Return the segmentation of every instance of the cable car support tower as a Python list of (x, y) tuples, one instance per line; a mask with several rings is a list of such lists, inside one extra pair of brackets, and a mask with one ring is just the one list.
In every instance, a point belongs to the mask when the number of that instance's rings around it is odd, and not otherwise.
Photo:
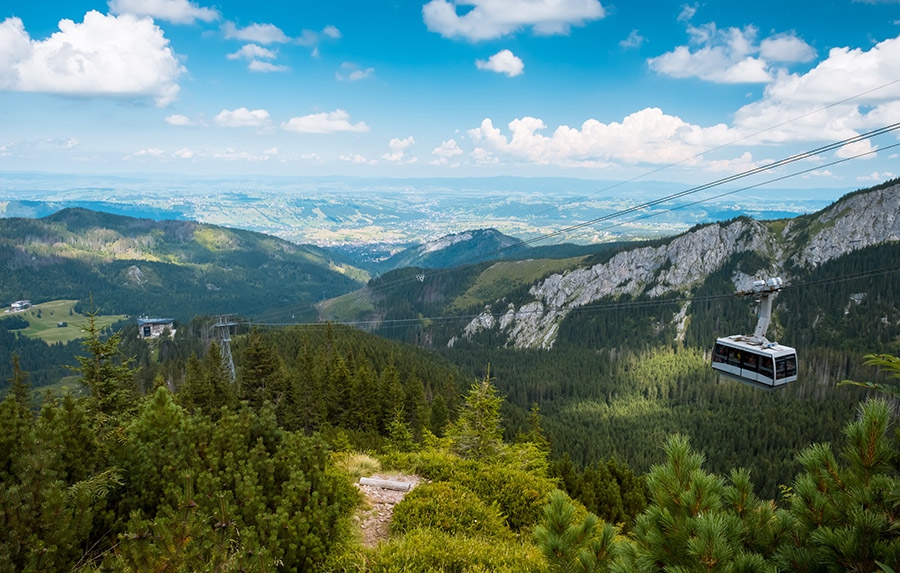
[(233, 385), (236, 379), (235, 368), (230, 347), (231, 337), (231, 327), (235, 326), (239, 323), (230, 320), (226, 314), (219, 317), (218, 322), (213, 325), (222, 350), (222, 361), (224, 368), (228, 371), (230, 381)]

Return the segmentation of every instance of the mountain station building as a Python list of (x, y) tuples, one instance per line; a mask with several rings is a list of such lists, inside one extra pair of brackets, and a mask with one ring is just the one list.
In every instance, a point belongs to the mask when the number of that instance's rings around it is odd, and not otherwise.
[(153, 338), (158, 338), (166, 328), (174, 335), (175, 334), (174, 319), (170, 318), (153, 318), (143, 317), (138, 319), (139, 336), (144, 339)]

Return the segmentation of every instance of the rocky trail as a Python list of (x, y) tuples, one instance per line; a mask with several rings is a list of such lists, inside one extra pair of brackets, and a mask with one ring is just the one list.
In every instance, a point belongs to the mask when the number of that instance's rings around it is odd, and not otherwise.
[(415, 475), (391, 474), (375, 474), (370, 478), (410, 484), (408, 491), (402, 491), (357, 483), (356, 485), (365, 497), (368, 508), (360, 511), (356, 517), (360, 527), (362, 536), (362, 544), (366, 547), (373, 547), (389, 536), (389, 529), (394, 507), (399, 502), (420, 483), (421, 478)]

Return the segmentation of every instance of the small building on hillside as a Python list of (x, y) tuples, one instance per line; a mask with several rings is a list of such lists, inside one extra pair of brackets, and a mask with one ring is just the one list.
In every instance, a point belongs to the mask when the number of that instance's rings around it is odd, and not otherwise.
[(158, 338), (167, 328), (172, 335), (175, 335), (174, 319), (168, 318), (154, 318), (142, 317), (138, 319), (139, 336), (144, 339), (153, 338)]
[(19, 312), (27, 309), (32, 306), (29, 300), (22, 300), (14, 302), (10, 306), (10, 310), (13, 312)]

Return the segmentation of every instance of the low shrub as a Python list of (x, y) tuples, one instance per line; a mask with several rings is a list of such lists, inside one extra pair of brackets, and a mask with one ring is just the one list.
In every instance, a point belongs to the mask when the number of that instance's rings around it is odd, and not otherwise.
[(397, 533), (407, 533), (420, 528), (432, 528), (454, 535), (459, 535), (497, 537), (509, 535), (502, 516), (495, 505), (487, 505), (477, 496), (465, 487), (453, 483), (440, 482), (422, 484), (407, 495), (404, 500), (395, 506), (391, 526), (392, 530)]
[[(364, 570), (374, 573), (418, 572), (459, 573), (493, 572), (498, 573), (542, 573), (547, 571), (546, 563), (534, 546), (520, 544), (512, 540), (476, 538), (452, 534), (432, 529), (420, 529), (383, 544), (366, 554)], [(346, 566), (345, 571), (361, 570)]]
[(517, 532), (525, 528), (533, 526), (540, 518), (550, 492), (557, 488), (552, 479), (503, 465), (484, 465), (473, 473), (461, 472), (456, 476), (459, 482), (473, 491), (485, 504), (496, 504), (500, 511), (506, 518), (506, 523), (512, 530)]

